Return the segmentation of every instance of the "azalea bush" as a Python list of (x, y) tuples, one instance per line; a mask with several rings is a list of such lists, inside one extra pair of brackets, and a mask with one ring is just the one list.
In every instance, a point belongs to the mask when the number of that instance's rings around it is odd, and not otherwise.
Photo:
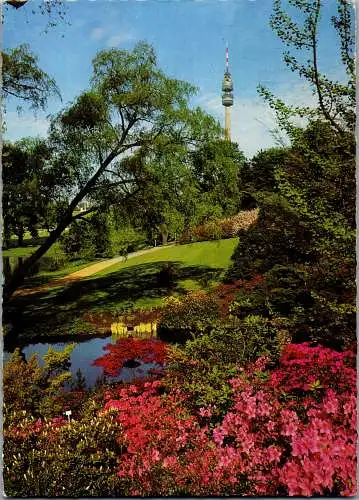
[(282, 357), (280, 367), (271, 373), (265, 372), (265, 360), (260, 358), (244, 376), (231, 381), (235, 395), (233, 407), (224, 418), (222, 422), (213, 432), (214, 440), (219, 447), (222, 463), (231, 469), (234, 478), (244, 474), (251, 481), (250, 490), (241, 490), (242, 494), (269, 495), (288, 494), (292, 496), (336, 495), (351, 496), (356, 493), (356, 410), (354, 357), (352, 353), (338, 353), (319, 347), (313, 348), (306, 344), (292, 345), (286, 347)]
[(339, 353), (320, 347), (314, 348), (307, 345), (291, 345), (285, 347), (279, 367), (271, 372), (266, 371), (266, 358), (260, 358), (246, 370), (231, 380), (233, 398), (232, 405), (221, 421), (213, 427), (213, 405), (200, 408), (195, 415), (183, 409), (186, 405), (186, 395), (178, 386), (165, 396), (160, 396), (161, 382), (147, 383), (143, 389), (135, 385), (119, 391), (115, 397), (109, 393), (104, 409), (117, 409), (127, 447), (118, 470), (118, 475), (127, 482), (130, 495), (158, 496), (165, 495), (254, 495), (258, 496), (335, 494), (346, 496), (354, 495), (356, 490), (356, 412), (354, 356), (349, 352)]
[(242, 211), (236, 215), (223, 219), (219, 219), (208, 221), (195, 227), (188, 229), (182, 233), (180, 240), (181, 243), (186, 243), (222, 239), (235, 237), (241, 230), (245, 230), (256, 224), (258, 217), (259, 211), (256, 207), (256, 209)]
[(243, 211), (229, 218), (220, 220), (219, 224), (222, 230), (225, 237), (233, 237), (237, 235), (241, 230), (247, 229), (252, 226), (256, 224), (259, 214), (259, 209), (255, 207), (255, 209)]
[(121, 496), (120, 482), (116, 472), (123, 447), (118, 441), (118, 437), (121, 433), (121, 427), (116, 415), (110, 413), (100, 416), (96, 405), (92, 404), (91, 410), (82, 416), (81, 420), (74, 420), (70, 422), (63, 418), (54, 418), (50, 420), (36, 420), (25, 414), (21, 423), (16, 426), (8, 426), (4, 421), (4, 487), (7, 495), (18, 497), (52, 497)]
[(72, 496), (159, 496), (170, 495), (209, 496), (239, 495), (252, 496), (303, 496), (330, 495), (353, 496), (356, 492), (356, 388), (355, 355), (352, 351), (340, 352), (306, 343), (285, 345), (277, 366), (273, 367), (268, 357), (262, 356), (246, 367), (233, 367), (226, 410), (220, 414), (216, 413), (216, 402), (193, 407), (190, 402), (190, 396), (179, 380), (166, 384), (166, 378), (110, 387), (87, 402), (77, 421), (67, 422), (62, 417), (49, 420), (32, 418), (25, 414), (21, 421), (4, 421), (4, 478), (6, 494), (14, 496), (61, 496), (64, 491)]

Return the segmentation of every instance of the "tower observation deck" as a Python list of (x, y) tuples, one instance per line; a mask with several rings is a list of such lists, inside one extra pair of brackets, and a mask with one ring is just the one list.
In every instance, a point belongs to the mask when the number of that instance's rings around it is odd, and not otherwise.
[(226, 49), (226, 68), (222, 84), (222, 104), (225, 108), (225, 140), (231, 140), (231, 116), (230, 109), (234, 102), (233, 95), (233, 84), (230, 72), (229, 71), (229, 57), (228, 46)]

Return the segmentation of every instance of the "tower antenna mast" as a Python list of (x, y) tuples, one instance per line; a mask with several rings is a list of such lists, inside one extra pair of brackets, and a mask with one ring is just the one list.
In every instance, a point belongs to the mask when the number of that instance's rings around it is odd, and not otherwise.
[(226, 44), (226, 68), (222, 85), (222, 104), (225, 108), (225, 139), (231, 141), (231, 114), (230, 109), (233, 105), (234, 100), (233, 97), (233, 84), (231, 76), (229, 70), (229, 53), (228, 44)]

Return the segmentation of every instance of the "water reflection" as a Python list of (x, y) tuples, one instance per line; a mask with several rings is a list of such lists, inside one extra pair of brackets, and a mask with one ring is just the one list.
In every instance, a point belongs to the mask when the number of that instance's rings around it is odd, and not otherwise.
[[(34, 276), (36, 274), (40, 272), (49, 272), (56, 271), (62, 268), (66, 260), (65, 256), (61, 255), (56, 255), (54, 256), (44, 256), (39, 259), (33, 266), (31, 270), (30, 275)], [(23, 264), (24, 257), (20, 256), (3, 256), (3, 273), (5, 281), (9, 280), (11, 278), (12, 274), (17, 266)]]
[[(110, 336), (99, 338), (93, 338), (84, 342), (77, 344), (73, 350), (70, 358), (71, 364), (70, 369), (75, 380), (76, 372), (80, 369), (86, 380), (86, 387), (89, 389), (94, 387), (97, 380), (103, 378), (103, 368), (92, 364), (93, 361), (105, 353), (104, 348), (107, 344), (115, 344), (119, 339), (115, 337)], [(136, 378), (141, 378), (147, 375), (152, 368), (159, 368), (159, 365), (152, 363), (143, 363), (138, 366), (127, 366), (122, 368), (119, 375), (116, 377), (105, 376), (107, 381), (120, 381), (129, 382)], [(22, 348), (22, 352), (27, 360), (33, 354), (37, 354), (41, 365), (43, 363), (42, 358), (47, 352), (50, 347), (58, 351), (62, 350), (71, 342), (61, 343), (42, 343), (30, 344)], [(4, 359), (5, 363), (10, 357), (11, 353), (4, 351)]]

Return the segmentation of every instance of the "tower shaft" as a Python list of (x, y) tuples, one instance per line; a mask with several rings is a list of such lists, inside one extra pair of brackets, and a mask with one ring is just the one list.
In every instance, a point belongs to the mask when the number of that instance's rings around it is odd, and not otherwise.
[(227, 106), (226, 108), (225, 106), (225, 139), (229, 141), (231, 140), (231, 108)]

